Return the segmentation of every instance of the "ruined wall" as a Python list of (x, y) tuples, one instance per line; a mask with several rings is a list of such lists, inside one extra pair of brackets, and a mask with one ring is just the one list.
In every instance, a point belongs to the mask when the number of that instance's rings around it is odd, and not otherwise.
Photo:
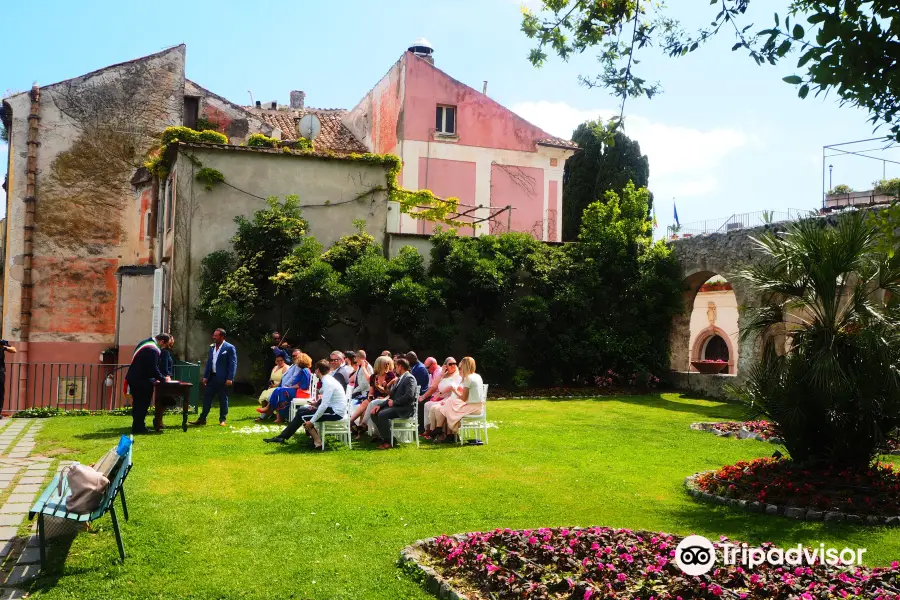
[[(182, 123), (185, 51), (184, 45), (140, 59), (108, 67), (73, 79), (41, 88), (35, 208), (32, 327), (24, 358), (31, 362), (54, 361), (93, 362), (101, 350), (114, 342), (117, 286), (114, 274), (119, 264), (136, 264), (150, 259), (150, 239), (141, 230), (151, 199), (130, 182), (164, 128)], [(7, 100), (12, 110), (11, 180), (9, 204), (9, 272), (2, 335), (14, 341), (20, 340), (22, 284), (26, 262), (23, 256), (27, 158), (26, 149), (30, 95), (22, 93)]]
[[(405, 90), (405, 66), (407, 59), (405, 54), (357, 105), (344, 116), (343, 124), (374, 153), (396, 153), (404, 121), (403, 111)], [(414, 186), (415, 182), (403, 182), (408, 187)]]
[[(681, 264), (683, 275), (682, 285), (685, 311), (674, 319), (670, 340), (671, 353), (671, 368), (678, 372), (688, 372), (690, 367), (691, 317), (696, 297), (701, 286), (712, 277), (718, 275), (729, 281), (732, 285), (738, 311), (737, 325), (738, 331), (743, 330), (748, 317), (741, 307), (758, 303), (760, 299), (744, 283), (733, 278), (734, 273), (760, 259), (751, 238), (759, 236), (776, 225), (719, 234), (706, 235), (675, 241), (672, 245), (675, 254)], [(709, 395), (721, 396), (715, 390), (722, 387), (721, 382), (725, 378), (740, 383), (745, 375), (761, 356), (761, 346), (758, 339), (741, 340), (736, 339), (738, 359), (736, 376), (732, 377), (725, 375), (714, 378), (694, 373), (688, 377), (698, 377), (696, 385)]]
[(261, 133), (271, 137), (274, 128), (242, 107), (223, 98), (189, 80), (185, 81), (184, 95), (199, 97), (200, 101), (199, 115), (204, 118), (216, 124), (220, 132), (228, 136), (230, 143), (238, 145), (246, 142), (248, 137), (255, 133)]
[[(180, 145), (175, 170), (177, 180), (172, 284), (173, 326), (178, 352), (188, 361), (205, 360), (210, 332), (192, 317), (198, 295), (201, 260), (215, 250), (231, 250), (231, 239), (236, 231), (235, 215), (251, 218), (254, 212), (265, 208), (264, 197), (275, 196), (282, 198), (293, 193), (299, 196), (304, 216), (310, 224), (310, 232), (326, 249), (341, 237), (355, 232), (354, 219), (366, 219), (368, 232), (380, 242), (385, 239), (388, 204), (386, 193), (382, 191), (363, 195), (371, 189), (385, 186), (386, 167), (353, 161), (309, 156), (285, 155), (281, 152)], [(194, 178), (197, 167), (191, 159), (220, 171), (229, 185), (216, 184), (210, 192)]]

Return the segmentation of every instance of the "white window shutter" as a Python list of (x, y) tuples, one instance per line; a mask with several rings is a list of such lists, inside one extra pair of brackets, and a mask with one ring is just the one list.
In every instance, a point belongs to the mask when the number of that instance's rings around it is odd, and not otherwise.
[(163, 281), (163, 268), (158, 268), (154, 270), (153, 291), (153, 300), (151, 334), (151, 338), (162, 332), (162, 309)]

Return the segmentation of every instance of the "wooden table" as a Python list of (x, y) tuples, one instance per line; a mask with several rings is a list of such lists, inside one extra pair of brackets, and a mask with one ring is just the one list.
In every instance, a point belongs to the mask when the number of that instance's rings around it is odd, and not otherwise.
[(168, 382), (159, 382), (155, 387), (155, 411), (154, 426), (157, 431), (162, 430), (162, 417), (166, 407), (161, 403), (161, 399), (166, 396), (182, 397), (183, 410), (182, 414), (183, 418), (182, 428), (185, 433), (187, 428), (189, 405), (189, 399), (193, 384), (188, 382), (178, 381), (170, 381)]

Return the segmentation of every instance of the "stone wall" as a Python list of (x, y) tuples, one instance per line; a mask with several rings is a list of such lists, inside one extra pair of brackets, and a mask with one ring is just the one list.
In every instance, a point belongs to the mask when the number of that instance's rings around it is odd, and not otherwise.
[[(706, 235), (672, 241), (674, 252), (682, 265), (683, 281), (684, 312), (675, 318), (670, 336), (671, 358), (671, 369), (677, 373), (685, 373), (690, 369), (691, 315), (697, 294), (704, 282), (716, 275), (723, 277), (732, 285), (738, 308), (738, 330), (743, 331), (748, 319), (744, 307), (758, 303), (759, 299), (745, 284), (734, 277), (735, 273), (759, 260), (761, 256), (753, 240), (769, 231), (784, 230), (784, 224), (776, 224), (726, 233)], [(761, 355), (761, 345), (758, 339), (742, 339), (738, 336), (738, 362), (734, 381), (739, 384)], [(710, 383), (709, 377), (694, 373), (682, 381), (693, 380), (694, 376), (705, 379), (683, 386), (687, 389), (696, 389), (715, 397), (722, 396), (716, 390), (722, 387), (717, 383)]]

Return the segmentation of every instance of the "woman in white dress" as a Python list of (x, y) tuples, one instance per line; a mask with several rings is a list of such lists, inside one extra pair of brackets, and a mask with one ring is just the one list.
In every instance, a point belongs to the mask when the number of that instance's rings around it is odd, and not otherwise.
[(462, 418), (468, 415), (482, 412), (485, 400), (481, 375), (476, 373), (476, 363), (472, 357), (464, 357), (459, 365), (459, 372), (462, 379), (462, 384), (454, 390), (448, 399), (444, 401), (439, 411), (439, 415), (435, 417), (436, 425), (443, 427), (443, 434), (436, 440), (440, 442), (445, 441), (449, 435), (455, 436), (459, 428)]

